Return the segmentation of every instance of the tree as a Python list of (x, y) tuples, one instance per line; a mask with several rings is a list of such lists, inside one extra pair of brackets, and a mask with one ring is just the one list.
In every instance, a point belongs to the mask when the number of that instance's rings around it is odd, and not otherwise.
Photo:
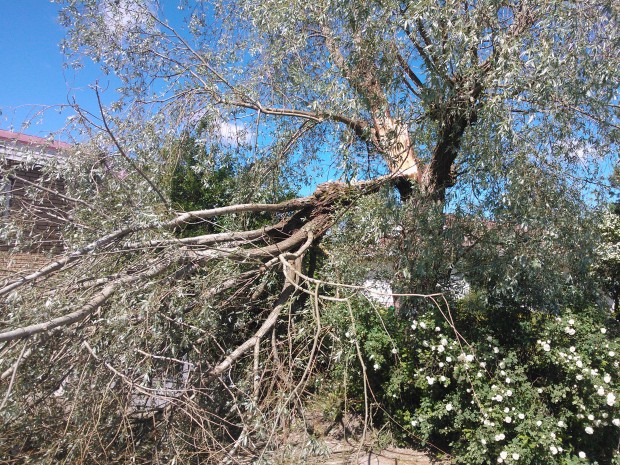
[[(603, 214), (602, 221), (598, 231), (601, 235), (601, 239), (597, 247), (597, 260), (594, 267), (594, 272), (602, 278), (602, 284), (612, 301), (612, 307), (617, 319), (620, 319), (620, 208), (620, 204), (616, 198), (614, 202), (610, 203), (608, 211)], [(612, 186), (617, 189), (620, 178), (620, 172), (617, 165), (611, 178)]]
[[(616, 153), (618, 136), (618, 6), (604, 0), (424, 1), (418, 2), (262, 1), (178, 2), (184, 21), (166, 5), (139, 0), (64, 0), (60, 21), (68, 28), (63, 48), (76, 61), (91, 59), (120, 81), (119, 99), (97, 117), (76, 108), (88, 140), (59, 170), (69, 181), (67, 196), (74, 200), (73, 222), (65, 228), (66, 253), (35, 273), (9, 279), (0, 291), (4, 301), (0, 351), (9, 363), (3, 409), (7, 454), (70, 461), (215, 461), (274, 448), (273, 425), (283, 424), (318, 388), (320, 376), (338, 360), (338, 333), (321, 324), (321, 309), (334, 304), (350, 320), (350, 336), (363, 377), (364, 418), (371, 420), (374, 406), (350, 294), (360, 294), (369, 268), (391, 277), (401, 320), (433, 308), (457, 268), (494, 290), (501, 287), (491, 272), (476, 273), (468, 256), (509, 256), (502, 276), (520, 290), (506, 308), (554, 311), (565, 282), (559, 276), (575, 275), (575, 292), (591, 287), (579, 270), (587, 268), (563, 254), (559, 273), (520, 273), (536, 248), (505, 241), (528, 230), (545, 234), (546, 260), (588, 235), (587, 199), (598, 176), (596, 162)], [(226, 205), (181, 212), (165, 186), (178, 185), (178, 158), (169, 156), (183, 133), (209, 144), (217, 163), (230, 161), (243, 176), (237, 193), (216, 193)], [(306, 186), (329, 165), (340, 181), (319, 184), (313, 194), (274, 203), (274, 185)], [(209, 224), (203, 235), (179, 238), (173, 232), (188, 225)], [(270, 223), (250, 226), (257, 213)], [(26, 379), (40, 379), (35, 392)], [(114, 169), (100, 160), (114, 158)], [(487, 240), (503, 230), (499, 241)]]

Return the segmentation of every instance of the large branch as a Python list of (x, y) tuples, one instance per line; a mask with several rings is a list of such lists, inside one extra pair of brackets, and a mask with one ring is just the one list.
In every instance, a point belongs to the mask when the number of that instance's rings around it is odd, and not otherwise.
[(0, 333), (0, 343), (28, 337), (63, 326), (67, 326), (80, 321), (84, 319), (90, 315), (108, 300), (117, 290), (122, 285), (134, 283), (138, 281), (156, 276), (168, 268), (175, 261), (169, 258), (164, 260), (160, 265), (151, 267), (145, 272), (120, 278), (106, 285), (102, 290), (97, 293), (87, 302), (78, 309), (68, 314), (43, 322), (21, 327), (8, 331)]
[(261, 326), (254, 335), (239, 346), (227, 356), (220, 363), (210, 370), (208, 377), (209, 381), (215, 379), (231, 367), (234, 362), (251, 349), (259, 342), (276, 323), (281, 312), (288, 302), (294, 290), (294, 286), (287, 283), (279, 297), (274, 307)]
[[(344, 57), (328, 25), (323, 23), (322, 27), (325, 44), (331, 58), (355, 91), (366, 101), (372, 118), (372, 141), (385, 160), (391, 173), (396, 176), (417, 179), (421, 172), (420, 161), (416, 155), (410, 138), (408, 125), (391, 114), (388, 96), (379, 79), (379, 70), (376, 62), (377, 57), (369, 55), (362, 57), (357, 62), (347, 62)], [(406, 181), (396, 185), (404, 197), (408, 196), (411, 190), (410, 184)], [(410, 76), (416, 84), (423, 85), (407, 65)], [(358, 36), (357, 41), (364, 40)]]
[(45, 277), (50, 274), (57, 271), (74, 262), (81, 257), (134, 233), (161, 227), (166, 228), (175, 228), (191, 222), (205, 220), (216, 216), (235, 213), (256, 212), (271, 212), (278, 213), (299, 210), (312, 205), (315, 200), (314, 196), (307, 196), (275, 204), (240, 204), (210, 209), (193, 211), (183, 213), (171, 220), (163, 222), (154, 222), (147, 225), (136, 225), (122, 228), (95, 240), (78, 250), (56, 260), (35, 272), (7, 283), (0, 291), (0, 296), (4, 295), (23, 285)]
[[(276, 204), (243, 204), (184, 213), (167, 222), (121, 229), (109, 234), (21, 279), (17, 280), (0, 290), (0, 295), (5, 294), (28, 282), (45, 277), (86, 255), (131, 233), (157, 226), (171, 228), (193, 220), (200, 220), (227, 213), (250, 212), (282, 212), (298, 210), (296, 214), (274, 226), (245, 232), (215, 234), (196, 238), (178, 240), (179, 249), (143, 266), (141, 271), (127, 270), (108, 277), (93, 278), (88, 281), (93, 287), (105, 286), (76, 310), (51, 320), (22, 327), (0, 333), (0, 343), (27, 337), (56, 328), (73, 324), (86, 318), (102, 305), (122, 286), (154, 277), (170, 267), (174, 263), (180, 260), (190, 261), (194, 268), (210, 260), (223, 258), (247, 260), (257, 260), (257, 269), (268, 269), (278, 262), (278, 257), (298, 248), (298, 253), (303, 253), (314, 238), (320, 238), (333, 224), (333, 215), (337, 210), (353, 203), (359, 197), (376, 190), (385, 183), (395, 181), (390, 176), (373, 180), (349, 185), (342, 183), (327, 183), (320, 185), (312, 196), (299, 198)], [(218, 249), (209, 248), (204, 244), (250, 237), (262, 237), (267, 244), (261, 247), (249, 248), (234, 244)], [(189, 243), (207, 248), (203, 250), (188, 248)], [(159, 247), (165, 242), (155, 241), (149, 243)], [(127, 249), (120, 247), (115, 252), (126, 253)]]
[[(433, 149), (431, 160), (426, 169), (422, 181), (423, 190), (429, 194), (443, 199), (445, 195), (445, 189), (452, 186), (456, 181), (453, 166), (460, 150), (464, 134), (469, 127), (476, 123), (480, 106), (479, 100), (485, 89), (485, 80), (488, 74), (492, 72), (494, 63), (499, 59), (503, 49), (496, 45), (488, 58), (481, 64), (474, 64), (477, 68), (477, 72), (466, 78), (458, 75), (445, 77), (446, 82), (453, 91), (453, 95), (437, 106), (437, 111), (432, 115), (439, 127), (437, 140)], [(521, 5), (515, 15), (514, 21), (507, 30), (506, 37), (513, 39), (522, 35), (535, 23), (535, 17), (531, 10), (525, 5)], [(418, 28), (425, 42), (431, 40), (424, 34), (424, 27), (420, 20), (417, 20)]]
[(249, 102), (237, 100), (221, 100), (221, 103), (235, 107), (251, 109), (258, 111), (267, 115), (280, 116), (286, 116), (304, 119), (318, 123), (326, 121), (331, 121), (341, 123), (354, 130), (357, 135), (365, 135), (369, 128), (368, 124), (363, 121), (354, 119), (337, 113), (326, 111), (318, 111), (314, 112), (303, 110), (263, 106), (260, 102)]

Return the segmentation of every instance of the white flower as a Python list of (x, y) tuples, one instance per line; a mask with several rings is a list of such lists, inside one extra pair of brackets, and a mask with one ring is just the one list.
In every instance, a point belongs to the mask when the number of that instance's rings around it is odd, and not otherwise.
[(427, 326), (424, 322), (420, 322), (419, 325), (422, 329), (426, 329), (426, 325)]
[(501, 452), (500, 453), (500, 457), (505, 460), (508, 456), (508, 452), (504, 451), (503, 451)]
[(603, 379), (605, 383), (610, 383), (611, 381), (611, 376), (609, 374), (605, 374)]
[(588, 426), (588, 427), (585, 428), (585, 432), (588, 434), (592, 435), (594, 431), (593, 432), (593, 428)]
[(493, 352), (497, 354), (499, 352), (499, 348), (498, 347), (494, 347), (493, 350)]
[(435, 378), (427, 376), (426, 379), (429, 385), (433, 385), (435, 381)]
[(449, 411), (453, 410), (453, 405), (450, 403), (449, 402), (446, 406), (446, 410)]
[(378, 370), (380, 367), (381, 366), (377, 363), (376, 362), (373, 366), (374, 370)]
[(512, 390), (508, 389), (505, 393), (506, 396), (508, 397), (512, 396), (513, 393)]
[(443, 338), (442, 338), (440, 342), (440, 343), (442, 346), (446, 346), (448, 343), (447, 339)]
[(601, 396), (605, 395), (605, 391), (604, 391), (603, 387), (599, 387), (597, 391), (597, 394)]
[(549, 344), (547, 343), (546, 342), (543, 346), (543, 350), (546, 351), (550, 351), (550, 349), (551, 349)]
[(558, 427), (564, 427), (566, 426), (564, 422), (561, 420), (560, 419), (557, 423)]
[(521, 455), (515, 452), (513, 453), (512, 454), (512, 459), (516, 461), (519, 460), (520, 456)]
[(538, 420), (536, 423), (536, 426), (539, 427), (542, 425), (542, 421)]
[(607, 395), (606, 401), (607, 405), (612, 406), (615, 404), (616, 397), (615, 396), (612, 392), (609, 392)]
[(442, 377), (441, 375), (439, 379), (441, 382), (445, 382), (446, 381), (446, 377), (442, 375)]
[(609, 350), (608, 355), (611, 357), (615, 356), (615, 352), (614, 351), (610, 351)]
[(474, 356), (470, 354), (469, 353), (466, 357), (466, 361), (468, 362), (472, 362), (474, 360)]
[(574, 346), (571, 346), (569, 349), (570, 352), (573, 353), (574, 353), (576, 349), (575, 348)]
[(485, 367), (486, 369), (486, 362), (480, 362), (479, 366), (484, 369)]
[(576, 331), (575, 330), (575, 329), (570, 327), (566, 327), (565, 330), (566, 333), (570, 335), (574, 335)]
[(583, 375), (579, 374), (577, 374), (576, 377), (577, 380), (581, 380), (583, 379)]
[(417, 328), (418, 324), (415, 320), (414, 320), (411, 326), (412, 329), (415, 330)]
[(505, 424), (506, 423), (510, 423), (512, 422), (512, 418), (510, 416), (506, 416), (504, 419)]
[(570, 324), (568, 325), (574, 325), (574, 319), (569, 319), (568, 323)]
[(447, 358), (446, 356), (446, 361), (447, 363), (451, 363), (452, 361), (452, 359), (449, 355)]
[(508, 376), (505, 380), (506, 384), (510, 384), (511, 382), (511, 380)]
[(576, 362), (576, 366), (579, 368), (582, 368), (583, 366), (583, 364), (581, 360), (577, 360)]
[(552, 454), (552, 455), (556, 455), (558, 452), (558, 451), (557, 447), (553, 446), (552, 447), (551, 445), (550, 450)]
[(616, 426), (620, 427), (620, 420), (619, 418), (615, 418), (612, 420), (612, 424)]
[(440, 353), (444, 352), (445, 350), (444, 346), (442, 345), (441, 345), (437, 347), (437, 351)]
[(519, 413), (518, 416), (519, 419), (523, 420), (525, 417), (526, 416), (522, 413)]
[(440, 332), (441, 330), (441, 328), (437, 326), (436, 325), (435, 330), (436, 332)]
[(500, 441), (506, 438), (504, 433), (500, 433), (494, 436), (495, 441)]
[(540, 395), (543, 391), (543, 389), (542, 388), (538, 388), (537, 391)]
[(607, 332), (606, 328), (602, 327), (604, 328), (600, 328), (600, 332), (603, 334), (605, 334)]
[(583, 459), (587, 457), (586, 456), (585, 452), (581, 451), (580, 450), (578, 454), (579, 458)]
[(397, 354), (398, 352), (397, 348), (393, 348), (392, 350), (392, 354)]
[(499, 395), (495, 396), (495, 400), (498, 402), (502, 402), (503, 398), (502, 396), (498, 394)]
[(589, 421), (594, 421), (594, 416), (591, 414), (590, 413), (587, 417)]
[(412, 419), (411, 424), (413, 427), (417, 426), (418, 422), (416, 420), (413, 420)]
[(486, 439), (482, 438), (481, 441), (482, 444), (484, 445), (488, 444), (487, 443)]

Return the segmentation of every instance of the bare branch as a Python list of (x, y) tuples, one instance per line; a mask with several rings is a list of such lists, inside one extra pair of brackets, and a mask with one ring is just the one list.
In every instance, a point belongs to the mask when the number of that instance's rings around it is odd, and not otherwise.
[(107, 133), (122, 156), (130, 165), (149, 185), (158, 196), (165, 206), (169, 208), (169, 203), (157, 187), (152, 181), (134, 161), (125, 151), (108, 124), (102, 104), (98, 87), (94, 86), (102, 122)]

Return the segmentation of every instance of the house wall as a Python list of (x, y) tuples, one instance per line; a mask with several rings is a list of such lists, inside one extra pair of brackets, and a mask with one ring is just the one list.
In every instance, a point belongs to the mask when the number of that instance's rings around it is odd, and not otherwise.
[[(20, 236), (18, 241), (13, 231), (4, 230), (0, 235), (0, 277), (36, 270), (49, 261), (55, 255), (62, 251), (61, 229), (65, 223), (70, 206), (61, 195), (64, 191), (64, 181), (60, 180), (41, 182), (42, 168), (52, 157), (60, 157), (69, 146), (58, 142), (52, 143), (44, 139), (0, 130), (0, 179), (2, 183), (0, 220), (5, 224), (19, 224)], [(42, 185), (46, 190), (36, 189), (33, 184)]]

